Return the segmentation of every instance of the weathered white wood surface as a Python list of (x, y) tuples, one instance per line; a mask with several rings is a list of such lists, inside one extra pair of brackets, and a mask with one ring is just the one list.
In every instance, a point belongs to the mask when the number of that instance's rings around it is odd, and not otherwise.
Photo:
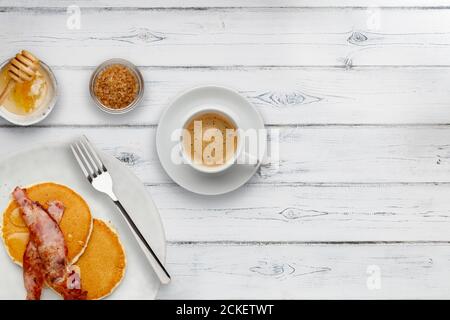
[[(279, 161), (266, 162), (250, 182), (254, 183), (277, 183), (281, 184), (339, 182), (345, 183), (450, 183), (450, 163), (449, 159), (450, 145), (450, 129), (446, 126), (396, 126), (392, 127), (366, 126), (307, 126), (305, 127), (279, 127)], [(100, 148), (127, 163), (144, 182), (150, 184), (171, 182), (160, 166), (155, 147), (155, 127), (66, 127), (32, 128), (0, 127), (2, 139), (2, 153), (6, 154), (14, 150), (48, 141), (69, 141), (84, 133)]]
[[(94, 68), (73, 69), (55, 68), (61, 94), (57, 109), (40, 125), (156, 125), (163, 110), (178, 93), (193, 87), (208, 84), (216, 84), (235, 88), (255, 105), (262, 114), (266, 124), (272, 125), (325, 124), (446, 124), (450, 122), (450, 97), (449, 93), (450, 73), (440, 68), (354, 68), (349, 70), (338, 68), (216, 68), (142, 68), (146, 89), (143, 101), (134, 112), (119, 116), (105, 114), (94, 105), (88, 93), (88, 83)], [(6, 120), (0, 119), (0, 124), (7, 124)]]
[(351, 184), (299, 185), (273, 185), (249, 184), (238, 191), (224, 196), (209, 198), (192, 194), (175, 185), (159, 185), (149, 186), (149, 192), (157, 203), (165, 223), (169, 242), (198, 241), (244, 241), (261, 242), (266, 241), (307, 242), (408, 241), (450, 241), (450, 209), (448, 204), (450, 185), (406, 185), (402, 184), (388, 185), (355, 185)]
[(85, 8), (81, 15), (81, 30), (70, 30), (66, 28), (67, 14), (65, 8), (23, 8), (5, 7), (0, 11), (1, 31), (1, 42), (6, 49), (0, 53), (0, 59), (5, 59), (18, 50), (27, 47), (52, 65), (69, 66), (93, 66), (110, 57), (126, 57), (137, 65), (154, 66), (205, 66), (216, 65), (223, 66), (236, 65), (269, 66), (277, 65), (292, 66), (338, 66), (343, 67), (377, 65), (446, 65), (450, 63), (450, 10), (435, 8), (406, 10), (402, 8), (379, 9), (374, 19), (372, 9), (358, 7), (353, 9), (339, 8), (237, 8), (178, 9), (98, 8)]
[[(315, 127), (281, 128), (280, 161), (279, 168), (273, 163), (265, 164), (249, 184), (237, 192), (218, 197), (205, 197), (192, 194), (173, 185), (161, 168), (154, 149), (154, 128), (141, 127), (31, 128), (1, 128), (0, 133), (4, 140), (2, 144), (4, 154), (12, 152), (22, 145), (32, 145), (44, 141), (69, 141), (84, 133), (100, 148), (125, 162), (149, 187), (167, 223), (169, 241), (243, 240), (249, 241), (389, 241), (450, 240), (448, 231), (449, 223), (448, 195), (450, 190), (448, 151), (449, 130), (442, 126), (432, 127), (338, 127)], [(266, 230), (262, 235), (258, 230)]]
[[(317, 245), (299, 244), (257, 245), (238, 244), (234, 245), (204, 244), (196, 245), (187, 244), (168, 247), (169, 268), (178, 275), (173, 283), (166, 288), (162, 288), (159, 294), (160, 298), (186, 297), (191, 299), (198, 298), (253, 298), (257, 296), (261, 298), (276, 298), (280, 299), (293, 298), (322, 299), (327, 298), (342, 299), (346, 298), (357, 299), (367, 298), (374, 299), (401, 298), (428, 298), (441, 299), (450, 295), (449, 286), (450, 246), (439, 244), (429, 245), (425, 244), (341, 245)], [(366, 285), (369, 277), (368, 271), (379, 270), (381, 278), (379, 290), (374, 284)]]
[[(251, 181), (255, 183), (319, 183), (328, 182), (351, 183), (450, 183), (450, 169), (449, 152), (450, 130), (447, 126), (379, 127), (328, 126), (312, 127), (280, 127), (279, 161), (274, 161), (264, 164)], [(11, 151), (49, 141), (68, 141), (83, 133), (90, 137), (100, 148), (129, 164), (144, 182), (150, 184), (171, 182), (169, 178), (161, 168), (154, 144), (156, 130), (153, 128), (133, 127), (90, 127), (82, 128), (76, 127), (44, 128), (0, 128), (2, 139), (2, 153), (7, 154)]]
[[(263, 0), (75, 1), (22, 1), (0, 0), (0, 60), (4, 60), (20, 49), (29, 48), (54, 68), (60, 87), (60, 100), (55, 110), (45, 122), (33, 128), (16, 128), (0, 120), (0, 157), (44, 143), (71, 140), (85, 133), (100, 148), (120, 159), (143, 180), (161, 212), (169, 244), (167, 262), (175, 280), (173, 284), (161, 290), (160, 298), (450, 298), (449, 259), (450, 125), (450, 8), (447, 1), (285, 0), (276, 2)], [(194, 86), (212, 83), (234, 87), (259, 109), (269, 127), (280, 131), (280, 163), (266, 163), (248, 185), (231, 194), (210, 198), (192, 194), (175, 185), (161, 169), (154, 146), (155, 129), (162, 110), (175, 95)], [(146, 81), (146, 93), (142, 105), (129, 115), (113, 117), (98, 110), (90, 103), (87, 83), (94, 66), (111, 56), (127, 58), (140, 66)], [(81, 30), (66, 29), (67, 5), (81, 6)], [(382, 281), (380, 290), (369, 290), (367, 268), (374, 265), (380, 268)]]
[(342, 0), (338, 1), (332, 0), (233, 0), (136, 0), (83, 0), (79, 1), (67, 0), (0, 0), (0, 6), (15, 7), (61, 7), (65, 8), (71, 5), (77, 5), (81, 7), (128, 7), (151, 8), (192, 8), (225, 7), (266, 7), (270, 8), (277, 7), (326, 7), (374, 7), (378, 6), (383, 7), (448, 7), (448, 1), (444, 0), (399, 0), (395, 1), (389, 0)]

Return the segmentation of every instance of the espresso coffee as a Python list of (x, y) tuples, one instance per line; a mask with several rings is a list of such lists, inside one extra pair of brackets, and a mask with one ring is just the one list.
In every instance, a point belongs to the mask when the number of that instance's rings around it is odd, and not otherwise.
[(224, 115), (214, 112), (206, 112), (198, 115), (189, 120), (184, 129), (183, 136), (183, 147), (185, 152), (195, 164), (199, 164), (207, 166), (220, 166), (226, 163), (233, 158), (236, 153), (238, 140), (237, 129), (232, 120)]

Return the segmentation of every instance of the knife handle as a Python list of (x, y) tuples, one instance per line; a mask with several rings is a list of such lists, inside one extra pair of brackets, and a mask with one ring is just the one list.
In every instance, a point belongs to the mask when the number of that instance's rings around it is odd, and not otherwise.
[(159, 279), (162, 284), (167, 284), (172, 280), (168, 272), (144, 237), (139, 230), (125, 209), (119, 201), (115, 200), (114, 202), (124, 217), (126, 221), (142, 250), (148, 261), (154, 270)]

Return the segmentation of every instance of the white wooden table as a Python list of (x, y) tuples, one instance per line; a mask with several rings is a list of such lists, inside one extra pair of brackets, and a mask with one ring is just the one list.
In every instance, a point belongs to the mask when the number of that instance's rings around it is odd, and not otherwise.
[[(65, 141), (85, 133), (100, 148), (122, 160), (143, 180), (161, 212), (168, 241), (167, 265), (174, 277), (173, 284), (160, 290), (159, 299), (187, 298), (450, 298), (450, 9), (446, 0), (279, 0), (190, 0), (124, 1), (0, 0), (0, 60), (5, 60), (23, 47), (30, 50), (54, 68), (60, 87), (60, 97), (57, 107), (45, 122), (31, 128), (19, 128), (0, 121), (0, 156), (51, 141)], [(268, 127), (280, 129), (280, 168), (274, 171), (270, 163), (265, 165), (249, 183), (236, 192), (220, 197), (204, 197), (192, 194), (175, 185), (160, 167), (155, 149), (155, 131), (161, 112), (175, 94), (196, 85), (212, 83), (234, 87), (251, 101), (261, 112)], [(146, 92), (142, 106), (125, 116), (110, 116), (95, 108), (89, 99), (88, 80), (95, 66), (111, 57), (127, 58), (139, 66), (145, 78)], [(70, 29), (66, 26), (69, 4), (81, 7), (81, 29)]]

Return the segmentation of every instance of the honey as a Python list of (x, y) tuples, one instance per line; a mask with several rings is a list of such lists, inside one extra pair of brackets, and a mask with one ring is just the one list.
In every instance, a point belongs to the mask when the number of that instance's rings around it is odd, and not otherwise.
[[(42, 70), (38, 70), (35, 75), (31, 80), (16, 84), (4, 104), (4, 107), (11, 112), (18, 114), (28, 114), (35, 110), (39, 105), (40, 101), (44, 98), (47, 92), (47, 81)], [(6, 68), (1, 71), (0, 80), (0, 89), (4, 87), (9, 80)]]

